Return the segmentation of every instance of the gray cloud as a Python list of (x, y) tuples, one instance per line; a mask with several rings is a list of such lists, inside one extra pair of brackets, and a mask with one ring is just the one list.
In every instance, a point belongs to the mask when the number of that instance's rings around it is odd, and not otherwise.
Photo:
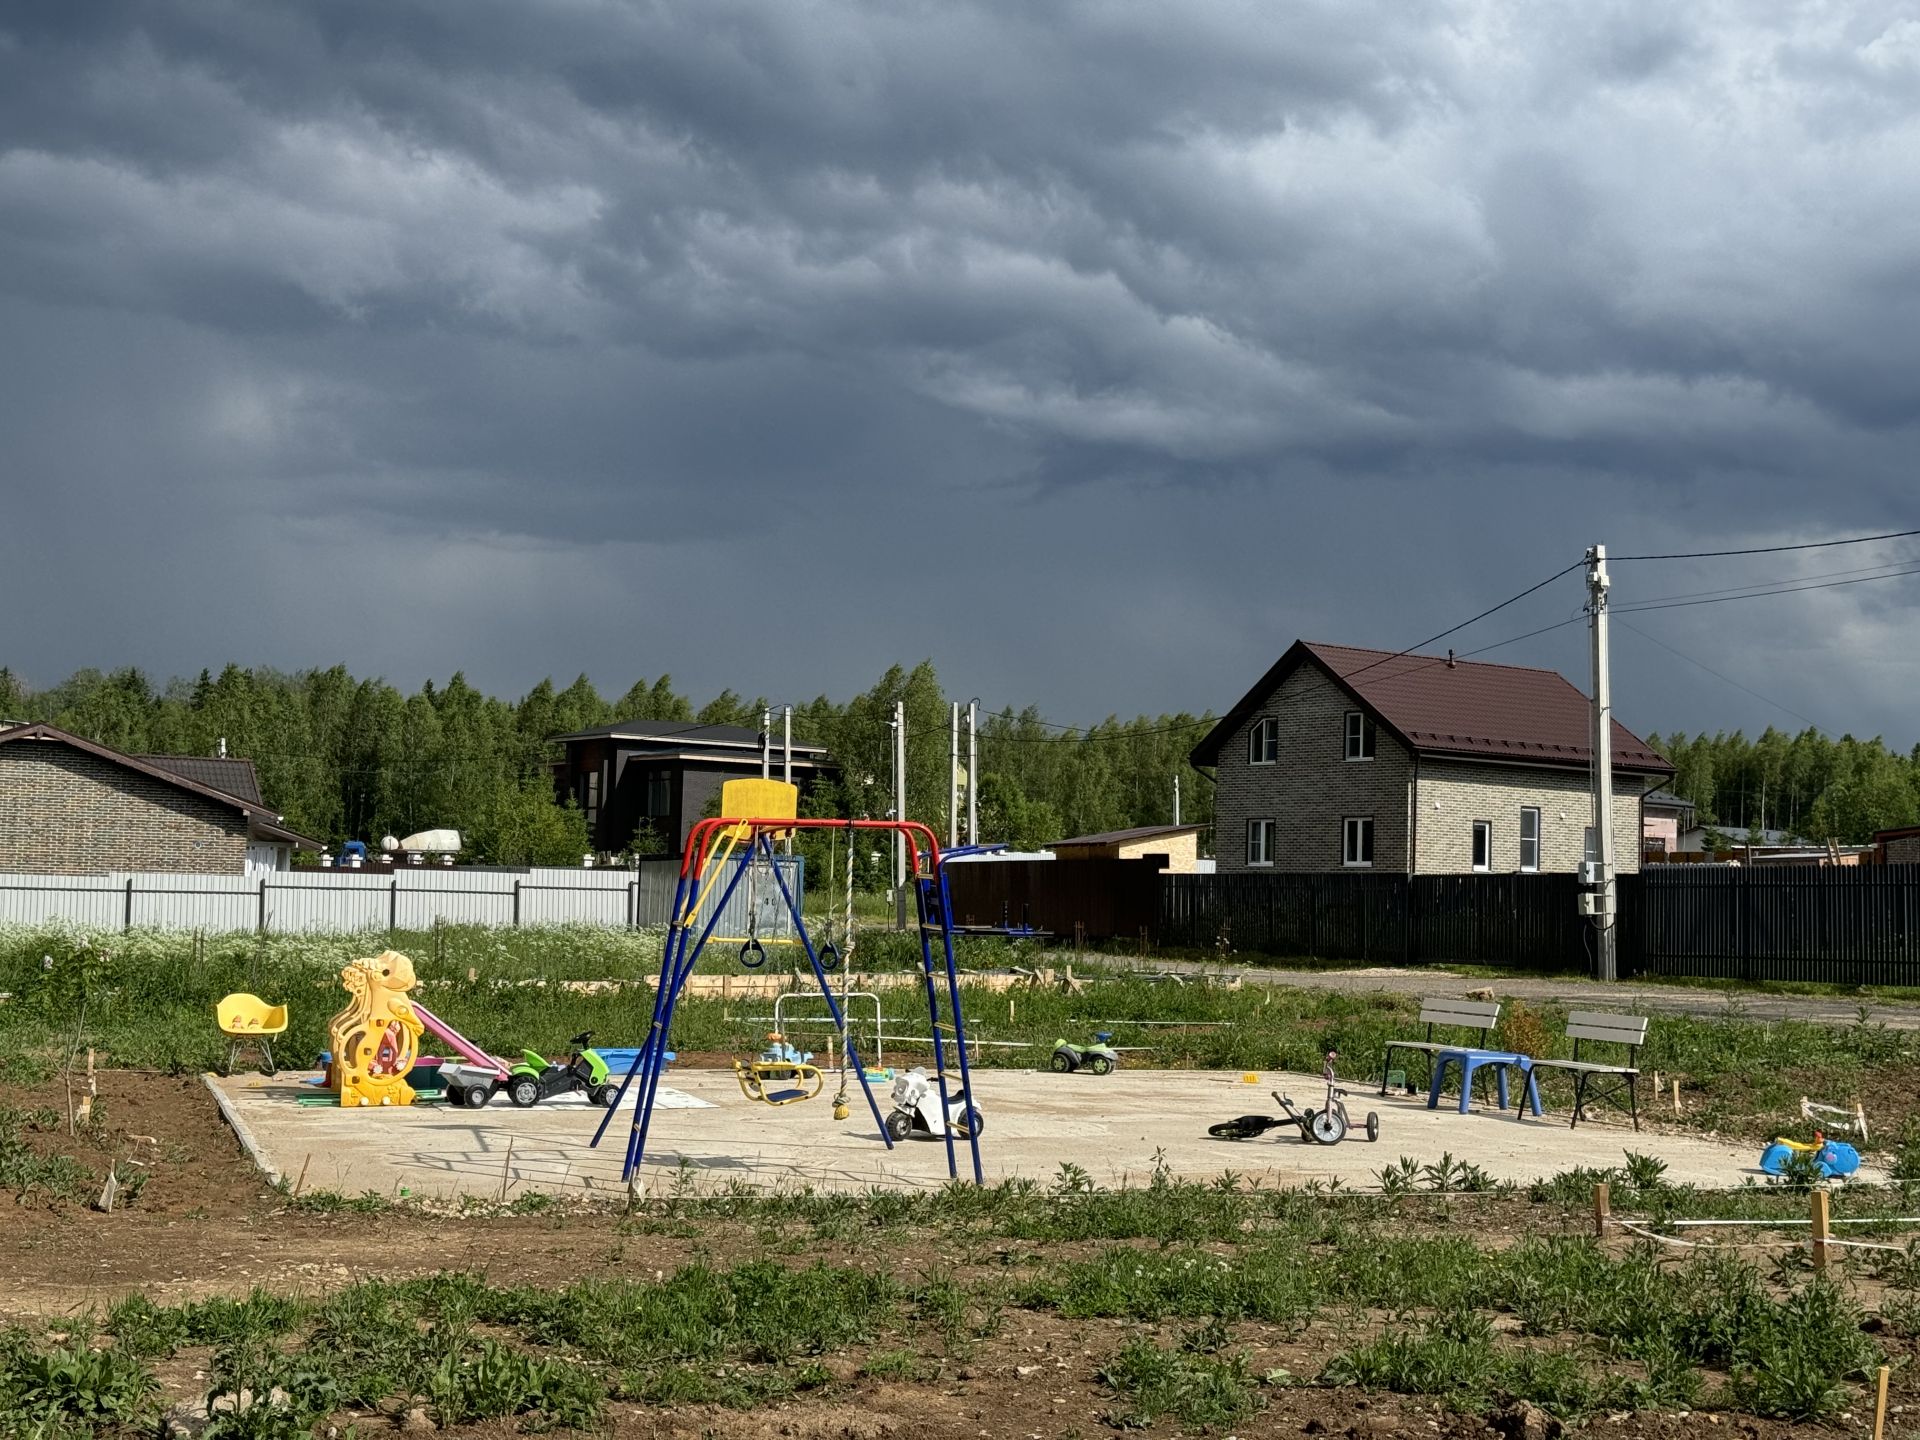
[[(932, 654), (954, 686), (1081, 720), (1119, 709), (1222, 705), (1294, 635), (1402, 645), (1569, 562), (1589, 540), (1662, 551), (1905, 527), (1920, 392), (1914, 218), (1920, 26), (1905, 6), (1590, 5), (1576, 13), (1505, 4), (906, 5), (362, 3), (279, 11), (212, 1), (141, 6), (14, 4), (0, 18), (0, 571), (16, 601), (4, 658), (41, 681), (81, 664), (347, 663), (407, 680), (457, 666), (503, 690), (584, 667), (609, 688), (666, 667), (696, 688), (845, 693), (896, 659)], [(1646, 617), (1644, 629), (1825, 723), (1912, 740), (1911, 579)], [(1798, 723), (1627, 634), (1620, 645), (1624, 713), (1642, 728)], [(1623, 599), (1837, 567), (1825, 560), (1623, 569)], [(1572, 582), (1460, 641), (1468, 649), (1572, 613)], [(1497, 653), (1584, 673), (1578, 627)], [(413, 624), (353, 623), (398, 603)]]

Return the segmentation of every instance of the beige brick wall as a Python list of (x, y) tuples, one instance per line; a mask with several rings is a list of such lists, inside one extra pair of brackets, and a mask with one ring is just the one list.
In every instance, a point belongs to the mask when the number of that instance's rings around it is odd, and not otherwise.
[[(1418, 873), (1466, 873), (1472, 870), (1472, 824), (1479, 819), (1492, 823), (1492, 873), (1513, 873), (1520, 867), (1520, 809), (1531, 805), (1541, 809), (1541, 872), (1574, 872), (1584, 857), (1585, 832), (1591, 817), (1590, 789), (1584, 772), (1425, 759), (1418, 767), (1415, 831)], [(1613, 821), (1616, 874), (1638, 871), (1641, 852), (1640, 804), (1646, 781), (1640, 776), (1616, 776)]]
[[(1410, 754), (1384, 731), (1378, 733), (1375, 759), (1350, 763), (1344, 757), (1344, 716), (1352, 706), (1349, 697), (1312, 664), (1301, 664), (1226, 742), (1216, 767), (1215, 851), (1220, 872), (1246, 872), (1246, 830), (1251, 817), (1275, 820), (1274, 869), (1286, 871), (1342, 870), (1342, 821), (1349, 816), (1370, 816), (1374, 822), (1374, 870), (1407, 869), (1407, 823), (1412, 767)], [(1258, 766), (1249, 762), (1248, 747), (1253, 725), (1269, 715), (1279, 724), (1278, 761)]]
[(243, 874), (247, 847), (246, 821), (238, 811), (72, 748), (52, 742), (20, 741), (0, 746), (0, 873), (85, 874), (124, 870), (169, 870), (208, 874)]

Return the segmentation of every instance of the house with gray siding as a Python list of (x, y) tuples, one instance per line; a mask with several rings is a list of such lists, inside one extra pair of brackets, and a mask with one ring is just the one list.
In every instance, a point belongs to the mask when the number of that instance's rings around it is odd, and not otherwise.
[[(1376, 870), (1423, 874), (1573, 872), (1592, 849), (1589, 697), (1555, 671), (1298, 641), (1219, 721), (1189, 756), (1216, 779), (1215, 850), (1220, 872)], [(1642, 848), (1641, 798), (1673, 775), (1672, 765), (1616, 720), (1612, 732), (1614, 779), (1613, 850), (1617, 872), (1637, 870)]]

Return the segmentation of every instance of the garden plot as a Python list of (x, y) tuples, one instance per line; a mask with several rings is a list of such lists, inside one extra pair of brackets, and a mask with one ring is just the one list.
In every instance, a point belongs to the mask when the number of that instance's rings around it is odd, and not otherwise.
[[(1670, 1183), (1725, 1188), (1756, 1174), (1757, 1146), (1695, 1134), (1661, 1133), (1603, 1120), (1570, 1130), (1565, 1113), (1523, 1118), (1485, 1108), (1463, 1117), (1447, 1102), (1429, 1111), (1423, 1099), (1355, 1091), (1348, 1104), (1357, 1124), (1371, 1108), (1382, 1115), (1380, 1142), (1354, 1138), (1332, 1147), (1303, 1144), (1292, 1127), (1237, 1144), (1207, 1137), (1208, 1124), (1246, 1113), (1277, 1113), (1269, 1092), (1277, 1088), (1310, 1103), (1320, 1093), (1318, 1077), (1267, 1074), (1251, 1085), (1235, 1075), (1201, 1071), (1124, 1071), (1105, 1077), (997, 1070), (974, 1073), (976, 1098), (987, 1119), (981, 1147), (988, 1182), (1016, 1177), (1050, 1182), (1071, 1165), (1102, 1186), (1145, 1182), (1157, 1168), (1176, 1176), (1210, 1179), (1228, 1171), (1266, 1186), (1297, 1186), (1313, 1180), (1367, 1188), (1403, 1155), (1424, 1166), (1451, 1159), (1481, 1169), (1491, 1180), (1523, 1183), (1582, 1166), (1618, 1164), (1625, 1150), (1663, 1160)], [(341, 1194), (501, 1197), (531, 1190), (617, 1194), (629, 1112), (616, 1116), (599, 1150), (587, 1145), (602, 1113), (577, 1102), (516, 1110), (501, 1101), (479, 1112), (432, 1106), (352, 1112), (296, 1103), (309, 1089), (282, 1078), (242, 1076), (212, 1082), (270, 1176)], [(650, 1192), (669, 1185), (707, 1189), (737, 1181), (763, 1188), (835, 1191), (935, 1187), (947, 1182), (945, 1146), (924, 1138), (885, 1148), (856, 1086), (849, 1120), (833, 1121), (829, 1093), (810, 1103), (773, 1109), (746, 1101), (729, 1071), (675, 1069), (650, 1133), (645, 1178)], [(885, 1087), (875, 1088), (884, 1113)]]

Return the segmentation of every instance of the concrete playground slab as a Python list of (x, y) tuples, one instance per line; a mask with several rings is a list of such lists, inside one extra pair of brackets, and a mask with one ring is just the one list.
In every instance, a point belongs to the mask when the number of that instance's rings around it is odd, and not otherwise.
[[(1242, 1114), (1278, 1113), (1269, 1090), (1317, 1100), (1318, 1077), (1262, 1075), (1256, 1085), (1217, 1071), (1123, 1071), (1105, 1077), (991, 1069), (975, 1074), (975, 1097), (986, 1118), (981, 1141), (986, 1180), (1025, 1177), (1048, 1184), (1066, 1163), (1081, 1167), (1098, 1185), (1141, 1184), (1159, 1163), (1176, 1176), (1212, 1179), (1228, 1169), (1272, 1187), (1336, 1178), (1355, 1187), (1374, 1185), (1375, 1171), (1405, 1155), (1424, 1164), (1448, 1155), (1520, 1184), (1579, 1166), (1619, 1165), (1626, 1149), (1660, 1157), (1672, 1182), (1726, 1188), (1754, 1174), (1759, 1147), (1679, 1133), (1633, 1132), (1622, 1118), (1568, 1127), (1566, 1114), (1524, 1119), (1480, 1107), (1464, 1117), (1446, 1101), (1434, 1111), (1421, 1099), (1356, 1092), (1348, 1102), (1357, 1132), (1367, 1110), (1379, 1111), (1383, 1129), (1377, 1145), (1356, 1137), (1332, 1147), (1304, 1144), (1291, 1127), (1240, 1143), (1209, 1138), (1206, 1126)], [(588, 1146), (602, 1113), (577, 1096), (518, 1111), (501, 1098), (482, 1111), (431, 1106), (351, 1111), (297, 1103), (316, 1090), (283, 1077), (208, 1078), (230, 1118), (270, 1173), (314, 1190), (431, 1197), (515, 1195), (527, 1190), (620, 1194), (620, 1164), (632, 1117), (630, 1105), (614, 1117), (599, 1149)], [(832, 1079), (819, 1099), (775, 1109), (746, 1100), (729, 1071), (674, 1069), (653, 1120), (643, 1174), (649, 1194), (678, 1183), (703, 1190), (734, 1180), (769, 1189), (934, 1188), (948, 1179), (945, 1144), (921, 1138), (886, 1148), (856, 1085), (849, 1120), (832, 1119)], [(875, 1087), (884, 1115), (887, 1087)], [(956, 1142), (964, 1174), (967, 1148)]]

